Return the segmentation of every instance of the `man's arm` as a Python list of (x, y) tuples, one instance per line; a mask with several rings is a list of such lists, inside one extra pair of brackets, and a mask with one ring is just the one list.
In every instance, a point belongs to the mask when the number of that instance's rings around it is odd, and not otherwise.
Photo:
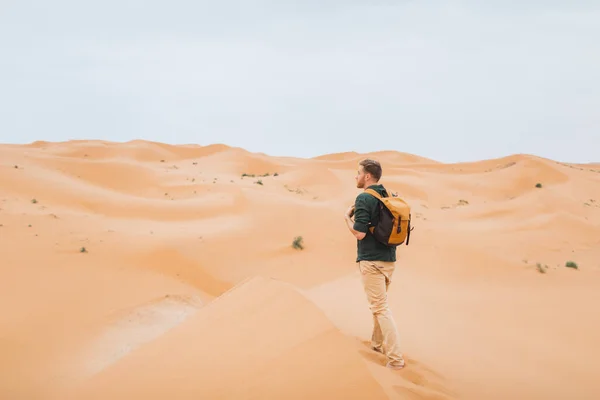
[(350, 231), (358, 240), (362, 240), (366, 235), (366, 234), (367, 233), (358, 231), (353, 228), (354, 223), (351, 218), (350, 218), (347, 214), (345, 218), (347, 226)]
[(345, 218), (347, 226), (350, 231), (358, 240), (362, 240), (366, 235), (368, 228), (368, 224), (370, 220), (369, 212), (363, 198), (358, 196), (353, 207), (354, 211), (354, 222), (347, 211)]

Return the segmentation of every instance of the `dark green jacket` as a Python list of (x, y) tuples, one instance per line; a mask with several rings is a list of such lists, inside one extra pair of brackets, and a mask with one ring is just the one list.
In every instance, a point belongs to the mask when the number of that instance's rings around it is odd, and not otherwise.
[[(354, 224), (353, 227), (357, 231), (366, 233), (366, 236), (361, 240), (357, 240), (357, 255), (356, 262), (363, 260), (376, 261), (396, 261), (396, 248), (392, 246), (388, 246), (376, 240), (368, 229), (371, 224), (376, 225), (379, 220), (379, 200), (368, 193), (362, 192), (356, 197), (355, 202)], [(383, 196), (387, 195), (385, 189), (381, 184), (370, 185), (369, 188), (373, 189)]]

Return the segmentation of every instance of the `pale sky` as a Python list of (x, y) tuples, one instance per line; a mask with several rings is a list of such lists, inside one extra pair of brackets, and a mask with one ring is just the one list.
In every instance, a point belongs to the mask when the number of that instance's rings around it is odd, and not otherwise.
[(441, 1), (272, 0), (242, 1), (55, 0), (51, 1), (0, 0), (0, 143), (27, 143), (38, 140), (101, 139), (121, 142), (139, 138), (168, 143), (225, 144), (277, 156), (311, 157), (331, 152), (397, 150), (448, 162), (476, 160), (524, 152), (569, 162), (600, 162), (600, 1), (487, 0)]

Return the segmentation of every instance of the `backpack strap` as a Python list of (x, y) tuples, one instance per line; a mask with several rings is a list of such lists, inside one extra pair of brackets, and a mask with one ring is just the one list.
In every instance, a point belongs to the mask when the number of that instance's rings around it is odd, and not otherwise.
[[(379, 193), (372, 189), (366, 189), (365, 192), (373, 196), (379, 200), (381, 200), (381, 196)], [(370, 222), (369, 225), (368, 230), (369, 230), (372, 235), (373, 233), (375, 228)]]
[[(379, 193), (372, 189), (367, 189), (364, 191), (370, 194), (379, 199), (383, 198), (382, 197)], [(393, 197), (392, 193), (387, 189), (383, 189), (386, 191), (387, 195), (387, 197)]]
[(365, 192), (370, 194), (377, 198), (377, 199), (381, 199), (382, 197), (379, 193), (372, 189), (366, 189)]

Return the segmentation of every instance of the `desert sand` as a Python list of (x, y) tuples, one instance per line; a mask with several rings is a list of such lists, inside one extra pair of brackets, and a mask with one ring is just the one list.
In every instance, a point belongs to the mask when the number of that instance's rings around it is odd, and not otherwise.
[[(449, 164), (395, 151), (332, 154), (308, 159), (270, 156), (224, 145), (169, 145), (138, 140), (124, 143), (97, 141), (41, 142), (0, 146), (0, 294), (0, 398), (5, 399), (451, 399), (600, 399), (600, 164), (571, 164), (525, 154), (481, 161)], [(412, 204), (415, 229), (408, 246), (399, 246), (397, 267), (388, 298), (400, 331), (407, 367), (400, 371), (386, 370), (384, 357), (368, 349), (372, 320), (356, 267), (356, 240), (348, 231), (342, 215), (358, 193), (354, 178), (359, 159), (373, 157), (383, 163), (382, 183)], [(302, 236), (303, 249), (291, 246), (295, 237)], [(571, 260), (578, 268), (565, 266)]]

